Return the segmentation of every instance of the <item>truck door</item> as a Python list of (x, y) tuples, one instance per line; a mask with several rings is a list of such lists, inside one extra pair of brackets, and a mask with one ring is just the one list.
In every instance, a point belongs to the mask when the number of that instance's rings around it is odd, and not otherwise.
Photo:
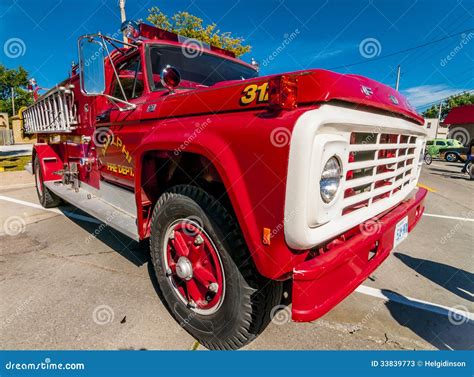
[(132, 154), (139, 144), (141, 137), (139, 126), (141, 110), (144, 99), (144, 75), (141, 54), (138, 52), (132, 56), (119, 62), (116, 67), (121, 87), (114, 73), (112, 82), (109, 88), (109, 95), (127, 101), (136, 105), (136, 109), (120, 110), (117, 106), (127, 107), (119, 102), (118, 106), (109, 102), (109, 106), (97, 115), (96, 131), (94, 139), (99, 145), (98, 157), (101, 179), (128, 188), (134, 189), (135, 162)]

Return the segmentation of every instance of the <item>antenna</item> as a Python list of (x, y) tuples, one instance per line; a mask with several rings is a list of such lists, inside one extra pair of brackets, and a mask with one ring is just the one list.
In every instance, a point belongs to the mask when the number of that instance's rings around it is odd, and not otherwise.
[[(125, 8), (126, 0), (119, 0), (119, 5), (121, 17), (121, 23), (123, 24), (126, 20), (126, 12)], [(126, 36), (126, 32), (124, 29), (123, 34), (123, 40), (126, 44), (128, 42), (128, 38)]]

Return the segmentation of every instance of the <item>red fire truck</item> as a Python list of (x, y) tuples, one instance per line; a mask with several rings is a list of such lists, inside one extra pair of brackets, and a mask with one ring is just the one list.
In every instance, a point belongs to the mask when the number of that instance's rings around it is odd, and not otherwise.
[(39, 200), (44, 207), (58, 206), (63, 199), (137, 241), (149, 239), (152, 264), (167, 307), (178, 322), (202, 344), (211, 349), (237, 349), (249, 343), (266, 327), (281, 302), (283, 281), (291, 281), (292, 320), (306, 322), (319, 318), (351, 293), (413, 229), (423, 214), (426, 190), (417, 188), (426, 137), (422, 119), (399, 92), (365, 77), (316, 69), (259, 77), (257, 65), (238, 60), (231, 52), (143, 24), (127, 23), (128, 43), (103, 34), (87, 35), (78, 39), (79, 61), (67, 79), (45, 93), (23, 113), (25, 132), (37, 134), (32, 161)]

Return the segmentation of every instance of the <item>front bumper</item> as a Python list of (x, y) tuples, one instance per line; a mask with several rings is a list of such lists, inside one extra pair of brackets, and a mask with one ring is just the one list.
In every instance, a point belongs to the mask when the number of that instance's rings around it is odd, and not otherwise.
[[(382, 263), (388, 256), (393, 248), (394, 235), (396, 224), (408, 215), (408, 228), (409, 232), (413, 229), (421, 217), (424, 210), (423, 203), (427, 193), (426, 189), (418, 189), (414, 197), (401, 203), (378, 220), (373, 232), (361, 232), (327, 252), (303, 263), (293, 269), (292, 319), (296, 321), (305, 322), (314, 320), (322, 316), (346, 297)], [(375, 255), (369, 261), (369, 252), (374, 249), (377, 244)]]

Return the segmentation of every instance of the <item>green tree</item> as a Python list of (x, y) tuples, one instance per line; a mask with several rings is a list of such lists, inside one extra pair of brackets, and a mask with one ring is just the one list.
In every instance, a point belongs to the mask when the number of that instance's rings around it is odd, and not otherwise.
[(146, 20), (159, 28), (176, 33), (185, 37), (197, 39), (208, 44), (234, 52), (237, 57), (251, 51), (251, 46), (243, 44), (244, 39), (240, 37), (235, 37), (229, 32), (221, 32), (215, 23), (209, 24), (204, 26), (202, 19), (187, 12), (181, 11), (176, 13), (170, 18), (166, 15), (157, 7), (153, 7), (148, 10), (149, 14)]
[[(452, 96), (446, 99), (442, 103), (441, 118), (443, 121), (452, 108), (457, 107), (463, 105), (474, 104), (474, 92), (465, 92), (460, 94)], [(423, 112), (423, 116), (427, 118), (437, 118), (439, 110), (439, 104), (432, 105), (432, 106)]]
[(0, 65), (0, 112), (7, 112), (10, 116), (15, 115), (12, 108), (11, 93), (12, 87), (14, 91), (15, 103), (15, 110), (18, 111), (21, 107), (30, 105), (33, 101), (33, 97), (31, 93), (26, 90), (28, 83), (28, 72), (23, 68), (21, 66), (16, 69), (10, 69), (1, 64)]

